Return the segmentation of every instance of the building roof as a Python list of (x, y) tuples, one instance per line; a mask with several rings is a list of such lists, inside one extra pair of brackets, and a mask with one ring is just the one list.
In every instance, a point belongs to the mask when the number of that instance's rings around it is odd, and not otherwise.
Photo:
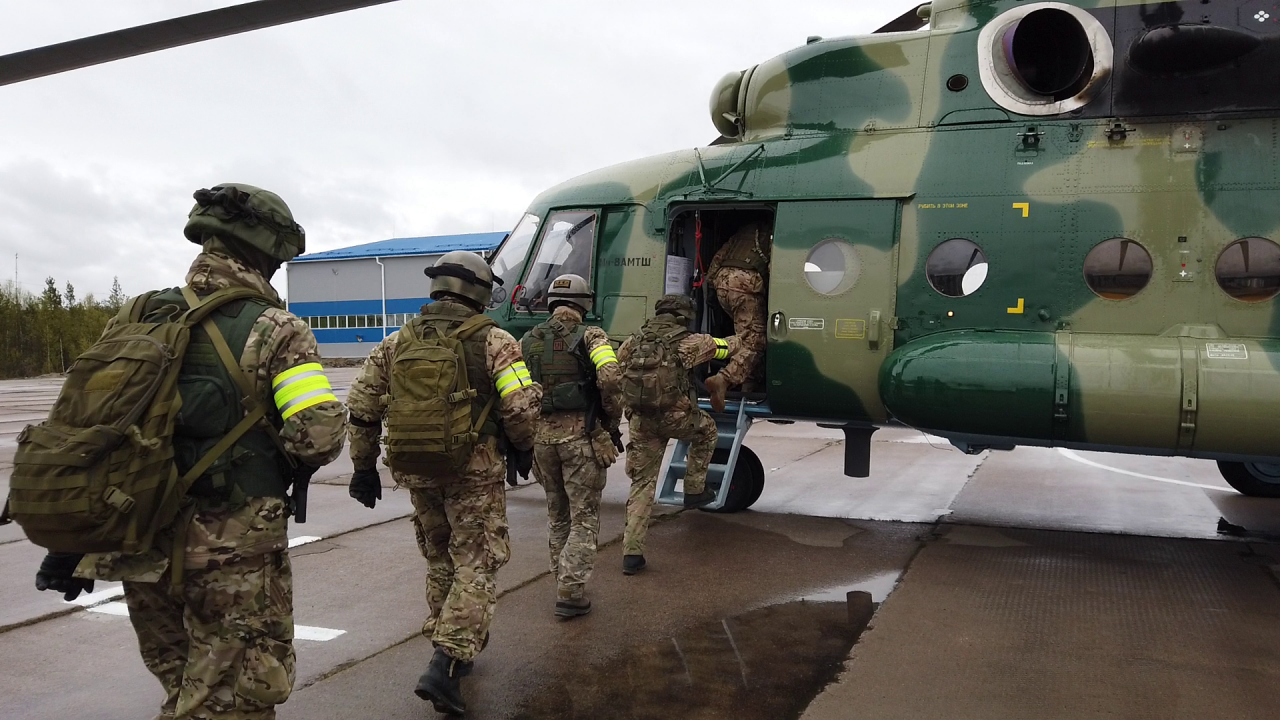
[(485, 252), (497, 247), (506, 236), (506, 232), (490, 232), (428, 237), (398, 238), (362, 244), (346, 248), (307, 254), (295, 258), (292, 262), (373, 258), (378, 257), (437, 255), (458, 250)]

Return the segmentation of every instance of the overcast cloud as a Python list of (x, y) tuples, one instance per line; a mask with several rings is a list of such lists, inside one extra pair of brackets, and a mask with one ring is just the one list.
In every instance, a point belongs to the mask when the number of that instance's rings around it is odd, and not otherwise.
[[(745, 68), (803, 43), (808, 35), (837, 36), (868, 33), (913, 4), (865, 0), (713, 3), (659, 0), (632, 3), (569, 0), (445, 2), (404, 0), (385, 5), (179, 48), (0, 88), (0, 279), (12, 280), (17, 252), (22, 287), (36, 292), (47, 275), (103, 297), (116, 274), (129, 294), (179, 282), (195, 250), (180, 234), (193, 190), (229, 180), (256, 184), (281, 194), (306, 230), (309, 252), (388, 238), (510, 229), (532, 198), (549, 186), (602, 166), (708, 142), (716, 136), (706, 109), (711, 87), (725, 72)], [(0, 54), (237, 3), (206, 0), (0, 0)]]

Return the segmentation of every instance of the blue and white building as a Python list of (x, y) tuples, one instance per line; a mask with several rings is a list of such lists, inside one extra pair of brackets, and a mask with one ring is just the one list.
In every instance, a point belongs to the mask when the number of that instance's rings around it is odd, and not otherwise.
[(507, 233), (497, 232), (445, 236), (393, 239), (299, 256), (287, 264), (287, 293), (290, 311), (308, 322), (316, 336), (322, 357), (364, 357), (385, 335), (395, 331), (431, 300), (427, 297), (430, 282), (422, 272), (446, 252), (462, 250), (485, 254), (497, 247)]

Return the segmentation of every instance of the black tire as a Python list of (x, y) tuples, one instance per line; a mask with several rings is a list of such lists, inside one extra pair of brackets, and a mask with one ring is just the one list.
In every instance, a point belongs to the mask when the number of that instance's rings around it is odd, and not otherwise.
[(755, 453), (744, 445), (740, 450), (738, 464), (747, 463), (752, 473), (753, 483), (752, 491), (744, 508), (750, 508), (760, 497), (763, 491), (765, 483), (765, 470), (761, 461)]
[(1267, 464), (1218, 461), (1218, 466), (1221, 474), (1228, 484), (1242, 494), (1251, 497), (1280, 498), (1280, 464)]
[[(752, 501), (751, 496), (755, 485), (754, 474), (749, 463), (744, 463), (741, 450), (739, 460), (736, 465), (726, 500), (723, 506), (717, 509), (701, 508), (703, 511), (717, 513), (736, 513), (747, 508)], [(727, 462), (729, 454), (729, 449), (716, 448), (711, 459), (711, 464), (723, 464)]]

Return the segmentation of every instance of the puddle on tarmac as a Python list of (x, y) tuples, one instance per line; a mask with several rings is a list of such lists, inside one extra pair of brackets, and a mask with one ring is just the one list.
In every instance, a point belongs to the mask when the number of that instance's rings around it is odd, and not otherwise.
[(856, 595), (847, 602), (841, 590), (838, 602), (794, 601), (695, 626), (673, 637), (667, 636), (645, 645), (629, 648), (605, 663), (580, 669), (569, 682), (559, 681), (540, 690), (513, 716), (522, 720), (560, 719), (607, 720), (614, 718), (666, 720), (673, 718), (733, 718), (737, 720), (790, 720), (798, 717), (822, 688), (834, 679), (875, 608), (866, 594)]
[(861, 591), (869, 593), (873, 602), (878, 603), (884, 602), (895, 587), (901, 575), (901, 571), (891, 571), (882, 574), (876, 575), (864, 581), (846, 586), (832, 588), (813, 594), (803, 596), (801, 599), (813, 602), (844, 602), (849, 592)]

